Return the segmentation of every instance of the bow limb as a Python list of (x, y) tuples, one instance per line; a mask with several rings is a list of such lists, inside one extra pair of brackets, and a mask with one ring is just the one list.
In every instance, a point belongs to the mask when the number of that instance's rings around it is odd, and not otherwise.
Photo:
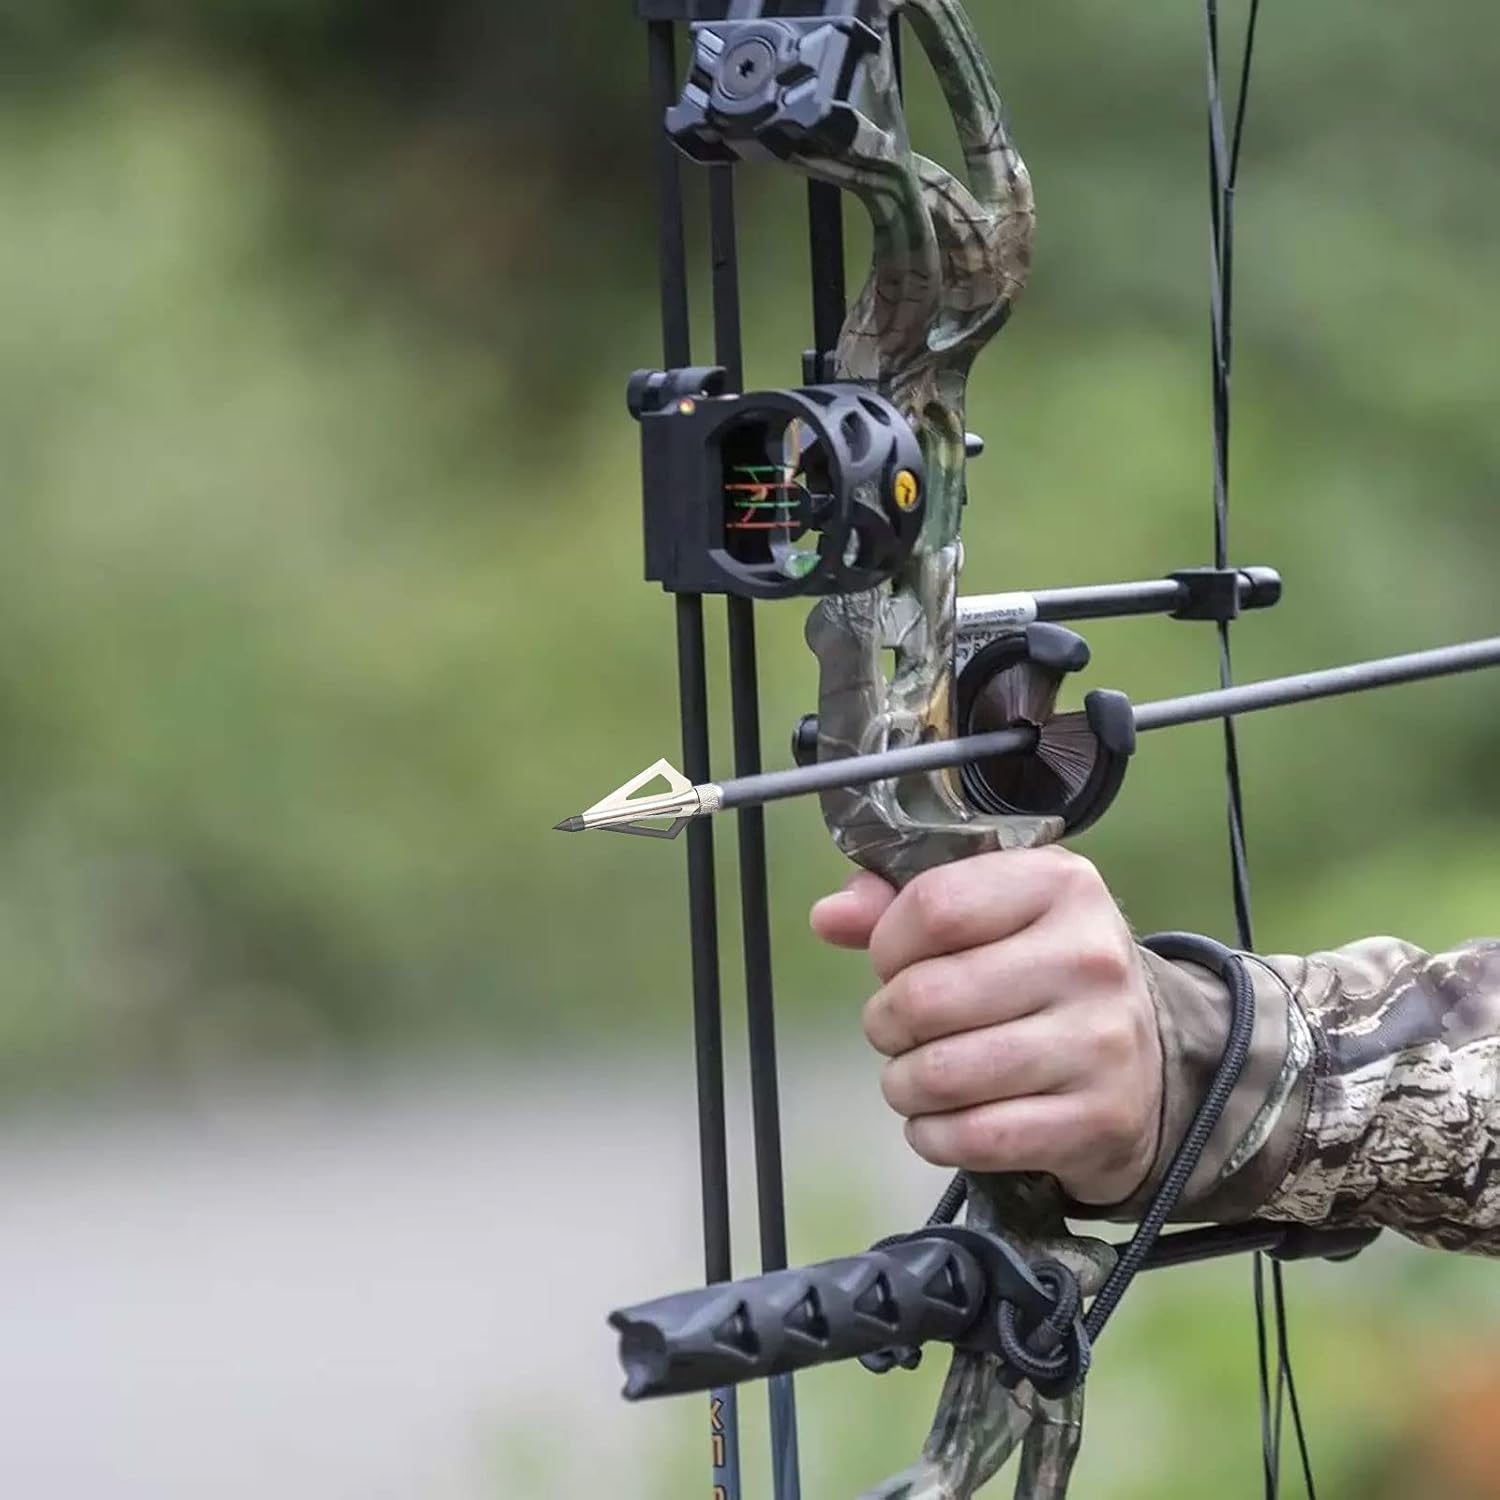
[[(860, 1500), (965, 1500), (997, 1473), (1019, 1445), (1022, 1451), (1013, 1494), (1020, 1500), (1062, 1500), (1082, 1438), (1083, 1387), (1058, 1400), (1043, 1398), (1025, 1381), (1012, 1389), (1001, 1383), (999, 1362), (990, 1355), (959, 1351), (953, 1357), (922, 1453), (914, 1464), (865, 1493)], [(1055, 1232), (1061, 1220), (1061, 1192), (1049, 1177), (996, 1175), (970, 1177), (969, 1225), (1001, 1232), (1031, 1259), (1052, 1258), (1062, 1261), (1078, 1278), (1085, 1296), (1097, 1291), (1113, 1263), (1114, 1253), (1106, 1243)]]

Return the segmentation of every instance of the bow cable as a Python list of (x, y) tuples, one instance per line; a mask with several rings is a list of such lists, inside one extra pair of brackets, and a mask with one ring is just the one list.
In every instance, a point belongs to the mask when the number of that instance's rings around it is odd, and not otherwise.
[[(713, 831), (706, 825), (688, 831), (687, 859), (689, 933), (705, 1281), (715, 1283), (732, 1278), (721, 989)], [(680, 157), (659, 122), (675, 96), (677, 77), (675, 34), (671, 20), (651, 20), (647, 24), (649, 84), (658, 179), (661, 322), (664, 357), (668, 367), (691, 361), (691, 331)], [(706, 655), (702, 595), (682, 591), (674, 597), (683, 763), (688, 775), (709, 774), (710, 754)], [(726, 1500), (742, 1500), (737, 1392), (731, 1384), (711, 1392), (708, 1407), (711, 1468), (716, 1493)]]
[[(1250, 0), (1243, 41), (1232, 130), (1227, 130), (1221, 80), (1218, 0), (1205, 0), (1210, 203), (1211, 297), (1211, 369), (1213, 445), (1214, 554), (1216, 568), (1228, 567), (1230, 484), (1231, 381), (1233, 348), (1234, 203), (1249, 93), (1259, 1)], [(1288, 1406), (1308, 1500), (1317, 1500), (1308, 1447), (1289, 1352), (1283, 1267), (1270, 1262), (1269, 1291), (1273, 1336), (1267, 1332), (1267, 1260), (1257, 1251), (1252, 1264), (1264, 1484), (1267, 1500), (1274, 1500), (1279, 1492), (1283, 1415)], [(1237, 941), (1242, 951), (1255, 952), (1252, 898), (1237, 737), (1234, 718), (1222, 719), (1228, 844)], [(1233, 685), (1230, 621), (1218, 621), (1219, 683), (1225, 690)], [(1272, 1360), (1275, 1367), (1274, 1393), (1268, 1368)]]
[[(788, 1253), (769, 905), (769, 881), (763, 808), (746, 804), (737, 814), (737, 844), (753, 1147), (761, 1269), (764, 1274), (787, 1268)], [(725, 164), (708, 169), (715, 359), (726, 371), (730, 389), (743, 389), (743, 351), (738, 269), (734, 166)], [(756, 775), (762, 771), (761, 725), (754, 603), (732, 594), (726, 600), (732, 731), (736, 776)], [(767, 1381), (773, 1500), (800, 1500), (800, 1471), (794, 1389), (791, 1374), (777, 1374)]]

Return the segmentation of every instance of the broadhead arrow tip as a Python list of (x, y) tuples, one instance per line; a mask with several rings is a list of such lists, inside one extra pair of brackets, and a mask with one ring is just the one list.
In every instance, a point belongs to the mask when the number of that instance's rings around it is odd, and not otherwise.
[(585, 831), (586, 825), (581, 816), (573, 815), (554, 825), (555, 831), (574, 832)]

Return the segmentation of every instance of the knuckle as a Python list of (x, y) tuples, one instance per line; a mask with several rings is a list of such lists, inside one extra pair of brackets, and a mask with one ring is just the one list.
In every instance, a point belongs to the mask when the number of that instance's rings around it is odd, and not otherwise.
[(1098, 879), (1094, 866), (1084, 857), (1060, 845), (1051, 845), (1036, 852), (1037, 867), (1059, 894), (1065, 894), (1085, 888), (1090, 882)]
[(1074, 968), (1079, 977), (1109, 987), (1121, 987), (1133, 977), (1137, 960), (1134, 945), (1122, 922), (1112, 919), (1101, 924), (1074, 948), (1072, 958)]
[(980, 1171), (1001, 1170), (1013, 1165), (1006, 1131), (997, 1121), (984, 1112), (975, 1110), (957, 1116), (952, 1123), (952, 1142), (955, 1159), (963, 1166)]
[(914, 1006), (912, 994), (913, 984), (913, 970), (907, 969), (895, 974), (881, 990), (881, 1004), (887, 1024), (892, 1028), (899, 1028), (905, 1036), (911, 1037)]
[(912, 1008), (909, 993), (909, 981), (905, 973), (896, 975), (868, 1004), (867, 1015), (879, 1033), (879, 1041), (873, 1033), (870, 1038), (882, 1050), (893, 1056), (911, 1049), (916, 1040), (911, 1017)]
[(905, 1096), (905, 1090), (903, 1086), (904, 1073), (898, 1060), (892, 1059), (882, 1068), (879, 1081), (881, 1093), (887, 1105), (895, 1112), (904, 1114), (908, 1112), (903, 1107)]
[(950, 867), (939, 867), (923, 873), (907, 889), (907, 895), (915, 922), (928, 941), (941, 946), (957, 935), (962, 923), (961, 885)]
[(933, 1044), (929, 1044), (909, 1055), (910, 1067), (913, 1084), (927, 1106), (940, 1103), (945, 1096), (946, 1070), (941, 1048)]
[(1092, 1149), (1113, 1162), (1130, 1157), (1138, 1148), (1141, 1130), (1137, 1112), (1126, 1096), (1115, 1094), (1101, 1096), (1095, 1100), (1088, 1114), (1088, 1132)]
[(897, 958), (889, 928), (882, 922), (875, 927), (868, 948), (868, 956), (872, 972), (882, 984), (888, 983), (898, 971)]
[(901, 1016), (913, 1036), (929, 1035), (942, 1030), (944, 1017), (951, 1011), (953, 984), (944, 964), (928, 962), (907, 971), (900, 989)]
[(905, 1134), (909, 1144), (916, 1153), (931, 1164), (947, 1166), (961, 1165), (959, 1159), (953, 1149), (949, 1138), (948, 1121), (934, 1117), (918, 1117), (908, 1121)]
[(1050, 906), (1055, 909), (1061, 908), (1075, 916), (1092, 911), (1104, 902), (1113, 910), (1113, 901), (1101, 874), (1092, 862), (1071, 850), (1056, 845), (1037, 851), (1039, 877), (1044, 882)]
[(1119, 1076), (1118, 1070), (1132, 1062), (1137, 1055), (1137, 1036), (1131, 1018), (1115, 1006), (1104, 1012), (1094, 1032), (1093, 1048), (1102, 1069), (1114, 1078)]
[(875, 1050), (883, 1054), (892, 1055), (901, 1050), (901, 1022), (895, 997), (889, 988), (882, 988), (868, 999), (862, 1010), (862, 1027), (866, 1039)]
[(926, 1045), (913, 1059), (913, 1069), (916, 1083), (925, 1099), (940, 1106), (954, 1102), (961, 1094), (961, 1061), (958, 1048), (946, 1042), (934, 1042)]
[(1089, 860), (1071, 851), (1063, 851), (1068, 857), (1066, 866), (1060, 879), (1068, 896), (1079, 903), (1092, 903), (1102, 898), (1114, 906), (1103, 878), (1096, 866)]

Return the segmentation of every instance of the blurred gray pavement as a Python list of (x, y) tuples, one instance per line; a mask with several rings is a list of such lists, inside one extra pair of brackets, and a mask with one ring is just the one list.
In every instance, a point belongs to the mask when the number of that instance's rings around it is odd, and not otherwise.
[[(694, 1110), (689, 1077), (594, 1060), (569, 1069), (449, 1074), (354, 1084), (318, 1079), (217, 1087), (195, 1103), (119, 1105), (68, 1117), (11, 1119), (0, 1125), (0, 1495), (51, 1500), (476, 1500), (480, 1497), (596, 1493), (602, 1465), (612, 1497), (648, 1493), (649, 1458), (680, 1438), (682, 1417), (669, 1402), (625, 1408), (603, 1315), (609, 1307), (691, 1283), (699, 1276)], [(866, 1068), (816, 1065), (790, 1080), (789, 1155), (811, 1150), (823, 1172), (833, 1142), (856, 1179), (897, 1183), (893, 1209), (924, 1202), (934, 1179), (905, 1158)]]

